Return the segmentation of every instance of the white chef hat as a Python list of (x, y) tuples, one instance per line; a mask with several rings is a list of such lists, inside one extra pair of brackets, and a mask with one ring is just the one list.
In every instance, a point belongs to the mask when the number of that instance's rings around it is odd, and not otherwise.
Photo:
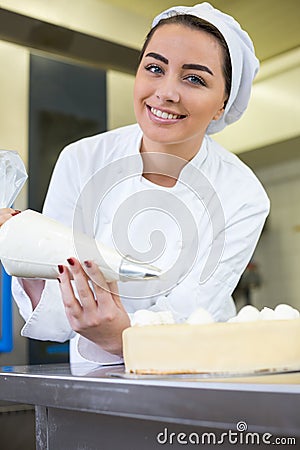
[(195, 16), (205, 20), (215, 26), (222, 34), (227, 44), (231, 58), (232, 72), (232, 81), (230, 95), (223, 114), (218, 120), (212, 120), (207, 129), (207, 134), (212, 134), (220, 131), (228, 125), (238, 120), (246, 110), (250, 96), (252, 84), (254, 78), (259, 68), (259, 62), (255, 55), (253, 44), (248, 34), (242, 29), (237, 21), (230, 16), (214, 8), (209, 3), (205, 2), (192, 7), (180, 6), (170, 8), (155, 17), (152, 24), (152, 28), (157, 25), (160, 20), (183, 14), (187, 14)]

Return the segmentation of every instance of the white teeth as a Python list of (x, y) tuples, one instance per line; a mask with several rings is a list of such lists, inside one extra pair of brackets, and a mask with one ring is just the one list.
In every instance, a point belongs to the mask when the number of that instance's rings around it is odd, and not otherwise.
[(180, 116), (178, 115), (169, 113), (161, 111), (161, 110), (156, 109), (152, 107), (151, 108), (151, 112), (156, 116), (165, 119), (176, 119)]

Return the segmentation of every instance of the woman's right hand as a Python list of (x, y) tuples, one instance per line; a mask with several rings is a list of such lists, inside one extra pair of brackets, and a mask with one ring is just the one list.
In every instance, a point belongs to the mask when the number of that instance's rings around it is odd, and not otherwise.
[(10, 208), (1, 208), (0, 211), (0, 227), (8, 220), (15, 215), (19, 214), (21, 211)]

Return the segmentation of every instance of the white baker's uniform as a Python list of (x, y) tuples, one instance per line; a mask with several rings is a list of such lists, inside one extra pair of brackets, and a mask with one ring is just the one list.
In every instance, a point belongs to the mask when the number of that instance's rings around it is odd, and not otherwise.
[[(71, 227), (74, 223), (74, 211), (76, 211), (76, 226), (87, 233), (93, 219), (94, 236), (104, 243), (128, 253), (139, 252), (141, 261), (143, 255), (157, 251), (157, 256), (153, 264), (166, 270), (171, 270), (185, 248), (185, 258), (179, 269), (170, 275), (173, 281), (135, 282), (119, 283), (120, 295), (129, 314), (139, 309), (171, 310), (177, 322), (185, 320), (193, 310), (201, 306), (210, 312), (216, 321), (225, 321), (236, 313), (231, 295), (253, 253), (269, 210), (269, 200), (262, 186), (251, 170), (233, 154), (227, 151), (206, 135), (200, 150), (183, 169), (175, 186), (167, 188), (156, 185), (142, 177), (143, 165), (139, 151), (142, 137), (140, 127), (135, 124), (81, 140), (70, 145), (63, 150), (55, 167), (45, 202), (43, 213)], [(20, 280), (13, 279), (13, 295), (26, 322), (22, 330), (22, 335), (36, 339), (62, 342), (71, 338), (71, 361), (88, 360), (103, 363), (117, 362), (119, 358), (106, 352), (88, 340), (75, 334), (66, 318), (57, 280), (48, 280), (37, 308), (32, 312), (31, 302), (24, 291)], [(97, 210), (93, 209), (93, 198), (98, 205)]]

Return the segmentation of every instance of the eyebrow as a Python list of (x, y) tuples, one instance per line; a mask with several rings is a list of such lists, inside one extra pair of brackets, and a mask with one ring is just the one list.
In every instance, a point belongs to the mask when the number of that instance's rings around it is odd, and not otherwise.
[[(203, 65), (191, 63), (189, 64), (185, 64), (181, 67), (184, 69), (190, 69), (195, 70), (204, 71), (208, 73), (213, 76), (215, 76), (214, 75), (210, 68), (204, 65)], [(169, 62), (168, 59), (161, 55), (154, 52), (151, 52), (147, 54), (146, 57), (152, 57), (168, 65)]]
[(158, 60), (166, 64), (170, 63), (169, 62), (168, 59), (161, 55), (154, 52), (151, 52), (147, 54), (146, 57), (153, 57), (153, 58)]
[(185, 64), (181, 67), (184, 69), (190, 69), (195, 70), (204, 71), (214, 76), (213, 72), (209, 68), (209, 67), (203, 65), (197, 64)]

